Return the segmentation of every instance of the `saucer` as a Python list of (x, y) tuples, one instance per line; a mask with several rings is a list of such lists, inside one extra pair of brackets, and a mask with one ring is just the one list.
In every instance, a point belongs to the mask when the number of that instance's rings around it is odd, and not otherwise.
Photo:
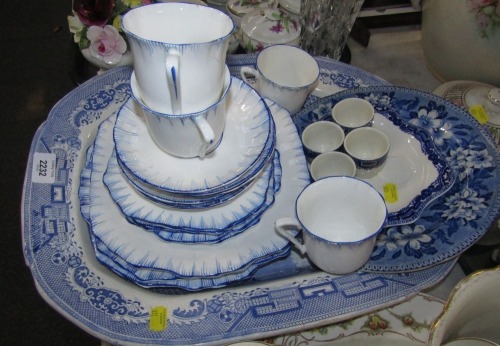
[(127, 183), (131, 185), (137, 192), (146, 198), (159, 204), (169, 207), (181, 209), (197, 209), (214, 207), (228, 202), (240, 194), (250, 186), (253, 182), (253, 179), (229, 191), (201, 196), (193, 196), (167, 192), (153, 186), (146, 184), (135, 176), (122, 164), (117, 160), (115, 155), (116, 164), (122, 175), (127, 179)]
[(229, 92), (228, 113), (223, 137), (218, 147), (203, 158), (183, 159), (166, 154), (154, 143), (143, 117), (136, 112), (133, 99), (129, 99), (119, 111), (113, 135), (118, 159), (138, 180), (167, 192), (195, 196), (202, 196), (231, 190), (253, 179), (260, 171), (271, 157), (275, 147), (275, 130), (271, 115), (264, 101), (255, 90), (237, 78), (233, 77)]
[[(294, 216), (294, 206), (288, 202), (295, 199), (300, 192), (309, 182), (309, 176), (299, 137), (288, 112), (274, 104), (271, 107), (277, 130), (277, 148), (281, 154), (282, 170), (281, 188), (273, 204), (262, 216), (259, 223), (238, 235), (216, 244), (186, 244), (160, 241), (156, 235), (128, 222), (114, 202), (103, 183), (103, 177), (107, 162), (113, 150), (111, 133), (114, 125), (114, 116), (110, 117), (100, 125), (95, 143), (90, 166), (92, 170), (90, 184), (89, 197), (81, 199), (82, 210), (88, 206), (89, 230), (94, 238), (105, 246), (111, 252), (131, 266), (164, 271), (178, 277), (199, 277), (227, 275), (244, 269), (253, 263), (265, 264), (275, 259), (277, 255), (289, 251), (290, 246), (289, 242), (273, 232), (274, 222), (277, 218)], [(177, 217), (177, 211), (172, 211), (173, 217)]]
[[(264, 211), (271, 205), (274, 200), (275, 188), (275, 179), (281, 179), (279, 155), (276, 151), (275, 157), (252, 182), (250, 186), (242, 193), (235, 197), (231, 202), (215, 207), (185, 211), (158, 205), (137, 193), (122, 174), (113, 151), (103, 178), (103, 181), (114, 201), (130, 222), (154, 232), (162, 239), (171, 241), (190, 242), (219, 242), (237, 234), (256, 223)], [(92, 164), (102, 165), (98, 157)], [(276, 168), (278, 175), (274, 174)]]

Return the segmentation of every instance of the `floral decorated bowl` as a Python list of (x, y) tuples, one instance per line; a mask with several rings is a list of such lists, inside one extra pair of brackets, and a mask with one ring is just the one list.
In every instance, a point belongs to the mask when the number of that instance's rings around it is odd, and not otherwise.
[(258, 9), (248, 13), (241, 19), (241, 40), (240, 45), (249, 53), (261, 50), (268, 46), (278, 44), (285, 44), (294, 46), (298, 46), (300, 42), (300, 37), (301, 27), (298, 20), (290, 17), (287, 12), (277, 8), (269, 8), (264, 10)]

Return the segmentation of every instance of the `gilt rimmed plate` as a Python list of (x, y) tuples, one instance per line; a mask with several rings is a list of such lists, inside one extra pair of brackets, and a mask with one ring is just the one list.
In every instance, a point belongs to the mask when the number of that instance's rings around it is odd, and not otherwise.
[(432, 322), (438, 317), (444, 306), (443, 301), (430, 295), (420, 293), (409, 300), (393, 306), (352, 319), (318, 328), (285, 335), (262, 341), (275, 345), (290, 346), (295, 345), (324, 346), (339, 345), (357, 346), (376, 345), (409, 346), (426, 345), (429, 335)]
[(299, 129), (303, 128), (306, 124), (328, 116), (331, 109), (331, 103), (347, 97), (359, 97), (369, 100), (379, 114), (390, 116), (395, 115), (402, 119), (401, 124), (405, 123), (425, 131), (430, 135), (438, 152), (446, 159), (448, 165), (454, 170), (456, 178), (452, 187), (439, 197), (435, 198), (433, 188), (421, 197), (431, 196), (430, 203), (420, 210), (418, 218), (410, 225), (388, 227), (379, 235), (373, 254), (362, 270), (371, 271), (400, 272), (421, 269), (450, 259), (460, 254), (476, 242), (487, 230), (500, 210), (500, 156), (495, 143), (486, 129), (482, 126), (464, 110), (436, 95), (407, 88), (388, 86), (376, 86), (344, 91), (317, 101), (293, 119)]
[[(111, 134), (105, 135), (113, 129), (111, 116), (99, 129), (92, 155), (89, 207), (90, 233), (112, 252), (132, 266), (163, 270), (177, 277), (195, 277), (224, 275), (241, 269), (255, 262), (265, 263), (266, 258), (272, 260), (276, 253), (281, 253), (291, 245), (287, 241), (272, 230), (276, 219), (282, 216), (294, 216), (294, 207), (292, 201), (308, 183), (309, 177), (300, 141), (295, 127), (288, 113), (281, 108), (273, 105), (274, 110), (272, 115), (277, 125), (277, 149), (280, 153), (282, 168), (281, 190), (276, 196), (274, 204), (263, 214), (257, 227), (251, 227), (237, 236), (216, 244), (186, 244), (160, 241), (156, 235), (128, 222), (123, 216), (120, 209), (114, 202), (104, 185), (102, 179), (110, 156), (113, 150)], [(192, 214), (172, 211), (171, 215), (178, 218), (177, 225), (188, 224)]]
[(253, 179), (269, 160), (274, 151), (276, 139), (270, 111), (264, 101), (257, 92), (236, 77), (233, 77), (230, 89), (226, 123), (222, 140), (216, 149), (202, 158), (178, 158), (167, 154), (158, 147), (150, 135), (145, 121), (135, 102), (130, 100), (121, 108), (118, 114), (113, 136), (118, 159), (133, 175), (146, 184), (167, 192), (193, 196), (203, 196), (231, 190), (240, 186)]

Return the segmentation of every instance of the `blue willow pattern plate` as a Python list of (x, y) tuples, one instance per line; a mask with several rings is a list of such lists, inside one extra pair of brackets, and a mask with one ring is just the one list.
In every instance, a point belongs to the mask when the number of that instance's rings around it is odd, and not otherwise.
[[(23, 195), (23, 246), (26, 262), (32, 272), (36, 287), (41, 295), (52, 307), (79, 327), (97, 337), (113, 344), (152, 345), (213, 344), (273, 336), (344, 320), (391, 305), (441, 281), (456, 263), (451, 261), (414, 272), (399, 274), (370, 273), (362, 272), (336, 277), (317, 271), (310, 267), (306, 260), (293, 253), (285, 259), (277, 261), (256, 271), (251, 279), (236, 286), (185, 294), (182, 290), (158, 291), (141, 288), (115, 275), (98, 263), (88, 233), (87, 225), (80, 212), (78, 194), (80, 173), (84, 167), (86, 150), (92, 143), (100, 123), (117, 112), (130, 96), (129, 83), (131, 68), (115, 68), (81, 85), (58, 102), (34, 137), (27, 166)], [(355, 76), (366, 83), (377, 83), (378, 79), (363, 71), (331, 60), (329, 65), (333, 75)], [(152, 313), (157, 306), (166, 308), (165, 326), (160, 331), (152, 331), (149, 325)], [(249, 58), (244, 55), (240, 60), (245, 61)]]
[(397, 113), (404, 121), (428, 132), (431, 136), (437, 149), (446, 159), (455, 172), (456, 180), (453, 186), (445, 193), (428, 204), (413, 224), (396, 226), (385, 229), (378, 238), (374, 251), (369, 262), (364, 266), (362, 270), (391, 272), (416, 270), (448, 260), (462, 253), (483, 235), (495, 218), (500, 208), (500, 178), (498, 168), (500, 161), (500, 156), (495, 144), (485, 128), (462, 109), (435, 95), (406, 88), (386, 86), (361, 88), (342, 92), (317, 101), (293, 119), (299, 130), (312, 122), (325, 117), (330, 113), (331, 105), (346, 97), (358, 97), (366, 99), (371, 102), (379, 113), (392, 114)]

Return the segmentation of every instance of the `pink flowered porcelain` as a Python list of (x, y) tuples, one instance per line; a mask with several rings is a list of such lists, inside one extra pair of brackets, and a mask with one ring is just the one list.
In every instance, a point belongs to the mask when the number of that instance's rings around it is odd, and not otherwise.
[(423, 0), (422, 13), (422, 45), (426, 61), (430, 69), (442, 81), (465, 80), (471, 80), (500, 86), (500, 64), (498, 63), (500, 55), (500, 0), (463, 0), (459, 1), (439, 0)]

